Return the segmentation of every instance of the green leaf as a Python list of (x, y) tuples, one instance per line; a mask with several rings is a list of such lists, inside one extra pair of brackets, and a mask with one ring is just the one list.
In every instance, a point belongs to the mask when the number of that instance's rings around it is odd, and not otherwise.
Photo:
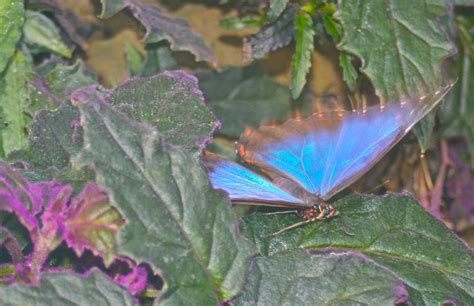
[(24, 20), (24, 5), (22, 0), (0, 0), (0, 29), (2, 29), (2, 33), (0, 37), (0, 74), (5, 69), (10, 59), (13, 55), (17, 44), (21, 36), (21, 30)]
[(246, 286), (243, 291), (236, 300), (236, 305), (350, 305), (355, 304), (364, 305), (392, 305), (406, 302), (407, 292), (399, 278), (393, 273), (384, 269), (366, 257), (357, 254), (345, 253), (312, 254), (303, 250), (292, 250), (269, 257), (257, 257), (254, 261)]
[(417, 138), (420, 146), (421, 152), (421, 153), (425, 153), (429, 146), (435, 123), (436, 111), (432, 111), (429, 113), (420, 121), (414, 126), (413, 131)]
[(58, 107), (62, 102), (67, 101), (70, 93), (76, 89), (89, 85), (94, 84), (98, 82), (98, 77), (94, 74), (90, 72), (85, 68), (84, 64), (78, 61), (71, 65), (68, 65), (58, 58), (53, 58), (37, 68), (37, 75), (30, 80), (29, 84), (31, 104), (28, 107), (28, 112), (33, 116), (35, 111), (46, 108), (51, 109)]
[(311, 66), (311, 57), (314, 46), (314, 39), (315, 31), (313, 27), (313, 19), (304, 11), (299, 11), (295, 20), (295, 29), (296, 33), (295, 38), (295, 52), (293, 56), (291, 67), (292, 67), (291, 77), (292, 81), (291, 89), (292, 97), (295, 99), (299, 97), (306, 82), (306, 76)]
[[(255, 242), (263, 256), (273, 256), (278, 253), (296, 248), (325, 249), (329, 248), (334, 251), (346, 252), (351, 251), (362, 254), (383, 267), (393, 272), (404, 282), (409, 294), (409, 302), (414, 305), (427, 305), (440, 304), (449, 299), (454, 300), (458, 303), (469, 305), (474, 303), (474, 256), (471, 249), (451, 232), (439, 221), (426, 212), (412, 197), (405, 195), (370, 196), (350, 195), (340, 199), (334, 203), (340, 214), (337, 218), (327, 221), (314, 223), (286, 232), (274, 237), (269, 237), (269, 234), (302, 220), (298, 216), (267, 216), (255, 215), (246, 218), (243, 227), (248, 238)], [(321, 281), (319, 290), (331, 290)], [(370, 277), (361, 277), (359, 282), (370, 282)]]
[(11, 152), (22, 148), (26, 143), (27, 137), (26, 132), (26, 128), (30, 120), (25, 114), (24, 110), (28, 102), (27, 80), (31, 72), (32, 66), (31, 60), (28, 56), (18, 50), (11, 60), (8, 66), (4, 72), (3, 79), (0, 79), (0, 118), (1, 120), (0, 135), (3, 152), (0, 155), (5, 156)]
[(287, 86), (281, 85), (275, 82), (261, 71), (258, 70), (258, 66), (251, 66), (244, 68), (229, 68), (220, 72), (209, 71), (198, 73), (200, 87), (203, 91), (207, 104), (221, 122), (222, 126), (218, 133), (229, 137), (238, 138), (246, 127), (256, 127), (274, 120), (282, 121), (288, 118), (291, 114), (291, 100), (290, 93)]
[(69, 58), (72, 56), (72, 51), (63, 41), (58, 27), (51, 20), (41, 13), (33, 11), (27, 10), (25, 22), (23, 30), (25, 42), (29, 45), (38, 47), (42, 50), (46, 50), (60, 55)]
[(85, 276), (80, 275), (69, 272), (50, 272), (42, 274), (41, 282), (39, 287), (22, 286), (17, 284), (2, 288), (0, 288), (0, 295), (2, 298), (2, 303), (6, 305), (36, 305), (40, 306), (61, 305), (67, 306), (82, 305), (136, 305), (135, 301), (125, 288), (123, 288), (113, 282), (97, 269), (94, 269)]
[(133, 45), (129, 43), (125, 43), (125, 56), (127, 63), (128, 72), (128, 76), (131, 77), (139, 75), (140, 70), (143, 65), (144, 59), (144, 55)]
[(199, 34), (195, 33), (186, 20), (179, 18), (174, 18), (164, 13), (158, 8), (152, 5), (146, 4), (136, 0), (129, 0), (125, 1), (121, 0), (101, 0), (102, 6), (102, 12), (99, 18), (108, 18), (115, 14), (123, 8), (128, 7), (133, 16), (142, 23), (146, 30), (145, 41), (147, 44), (160, 42), (165, 40), (168, 41), (172, 50), (181, 51), (189, 51), (195, 56), (197, 61), (206, 61), (211, 63), (215, 63), (216, 59), (211, 49), (205, 43), (203, 39)]
[(163, 141), (176, 145), (191, 147), (196, 145), (202, 146), (208, 143), (218, 124), (215, 118), (203, 102), (204, 98), (197, 85), (197, 78), (183, 71), (167, 71), (153, 77), (128, 80), (113, 90), (108, 98), (111, 104), (135, 120), (151, 124), (160, 130)]
[(161, 72), (168, 70), (174, 70), (178, 69), (177, 63), (173, 56), (171, 51), (166, 43), (162, 42), (160, 43), (149, 44), (145, 45), (146, 53), (144, 61), (139, 73), (139, 76), (146, 77), (152, 76)]
[(262, 25), (262, 19), (258, 17), (249, 16), (245, 16), (243, 17), (235, 17), (227, 18), (220, 20), (219, 25), (223, 28), (229, 30), (240, 30), (259, 27)]
[(349, 0), (341, 2), (335, 15), (339, 19), (344, 31), (344, 35), (338, 46), (341, 50), (354, 54), (360, 58), (363, 64), (361, 70), (372, 82), (379, 97), (388, 102), (435, 92), (442, 85), (443, 77), (441, 70), (441, 65), (444, 59), (455, 50), (453, 46), (439, 24), (436, 15), (429, 10), (423, 0), (372, 1), (368, 0)]
[[(352, 56), (348, 53), (344, 51), (340, 51), (339, 58), (339, 63), (342, 68), (343, 72), (343, 78), (346, 83), (351, 91), (355, 91), (356, 83), (358, 76), (357, 71), (352, 63)], [(342, 28), (337, 22), (332, 15), (323, 15), (323, 23), (327, 33), (330, 34), (336, 43), (339, 43), (343, 34)]]
[(272, 21), (279, 17), (281, 14), (285, 9), (289, 1), (290, 0), (270, 0), (269, 3), (269, 10), (267, 13), (267, 20)]
[(119, 236), (119, 253), (128, 256), (137, 262), (148, 261), (154, 270), (161, 272), (166, 284), (160, 299), (161, 304), (172, 305), (210, 305), (231, 298), (237, 294), (242, 286), (249, 259), (253, 249), (249, 243), (238, 236), (235, 220), (229, 201), (222, 193), (212, 189), (200, 159), (199, 152), (183, 150), (182, 148), (164, 144), (160, 133), (150, 126), (130, 121), (122, 114), (115, 110), (91, 87), (75, 93), (73, 98), (79, 105), (84, 132), (84, 150), (81, 165), (85, 162), (92, 165), (97, 175), (97, 182), (106, 189), (111, 199), (117, 206), (127, 222)]

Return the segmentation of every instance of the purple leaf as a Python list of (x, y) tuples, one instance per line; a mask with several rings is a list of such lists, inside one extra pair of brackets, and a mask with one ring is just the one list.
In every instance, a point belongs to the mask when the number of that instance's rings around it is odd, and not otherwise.
[(148, 275), (147, 274), (147, 270), (143, 267), (137, 266), (128, 274), (124, 276), (120, 275), (117, 279), (117, 282), (128, 289), (128, 291), (134, 295), (138, 294), (146, 288)]
[(125, 222), (116, 208), (112, 206), (105, 191), (100, 188), (96, 184), (92, 183), (87, 185), (79, 195), (74, 198), (64, 214), (65, 238), (67, 244), (75, 251), (78, 256), (81, 256), (85, 249), (91, 250), (93, 254), (101, 256), (108, 267), (117, 254), (117, 234)]
[(206, 61), (215, 64), (216, 60), (212, 51), (205, 43), (201, 36), (194, 32), (186, 20), (179, 18), (174, 18), (169, 16), (156, 7), (151, 5), (140, 3), (139, 1), (131, 0), (112, 1), (110, 0), (101, 0), (102, 8), (101, 18), (107, 18), (115, 14), (123, 8), (128, 7), (132, 14), (142, 23), (146, 30), (145, 41), (147, 44), (160, 42), (164, 40), (168, 41), (172, 50), (181, 51), (188, 51), (195, 55), (197, 61)]

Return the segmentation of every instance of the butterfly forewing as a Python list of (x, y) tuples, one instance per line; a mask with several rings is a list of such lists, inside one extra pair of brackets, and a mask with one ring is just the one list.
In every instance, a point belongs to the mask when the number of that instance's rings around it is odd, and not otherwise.
[(337, 111), (314, 115), (304, 120), (291, 119), (282, 125), (274, 127), (262, 127), (256, 130), (248, 130), (241, 137), (237, 147), (240, 157), (246, 162), (261, 168), (278, 183), (278, 177), (285, 177), (303, 187), (309, 192), (316, 195), (325, 201), (342, 189), (348, 186), (366, 172), (396, 144), (411, 128), (418, 121), (437, 104), (451, 86), (445, 86), (433, 95), (414, 100), (407, 100), (400, 103), (388, 103), (383, 106), (375, 105), (359, 111)]

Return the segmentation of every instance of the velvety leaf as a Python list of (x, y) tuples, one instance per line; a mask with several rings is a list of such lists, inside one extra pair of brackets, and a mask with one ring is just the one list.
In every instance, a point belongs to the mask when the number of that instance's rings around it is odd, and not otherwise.
[(424, 0), (380, 1), (354, 0), (347, 0), (340, 3), (336, 15), (343, 27), (344, 35), (338, 46), (341, 50), (354, 54), (360, 58), (362, 62), (361, 71), (368, 76), (374, 85), (377, 95), (386, 101), (400, 100), (408, 96), (415, 96), (432, 92), (439, 88), (443, 80), (441, 72), (441, 64), (446, 57), (454, 51), (453, 46), (439, 24), (436, 15), (429, 10)]
[[(353, 251), (363, 255), (396, 274), (404, 283), (409, 295), (409, 302), (414, 305), (426, 305), (439, 304), (449, 300), (468, 305), (474, 303), (474, 256), (471, 249), (451, 232), (439, 221), (426, 212), (412, 197), (404, 195), (368, 196), (350, 195), (340, 199), (334, 203), (340, 213), (338, 217), (329, 221), (313, 223), (269, 238), (269, 234), (302, 220), (298, 216), (266, 216), (256, 215), (247, 217), (243, 226), (248, 237), (258, 245), (261, 255), (272, 256), (284, 251), (296, 248), (306, 248), (322, 250)], [(358, 279), (361, 283), (370, 281), (370, 277)], [(322, 284), (319, 290), (330, 290)]]
[(68, 65), (60, 59), (54, 58), (46, 62), (37, 68), (37, 75), (30, 80), (29, 85), (31, 102), (27, 111), (33, 116), (36, 110), (47, 108), (53, 109), (59, 106), (62, 102), (67, 101), (70, 93), (78, 88), (94, 84), (98, 82), (98, 77), (94, 74), (88, 71), (82, 63), (78, 61), (71, 65)]
[(32, 68), (32, 63), (30, 58), (22, 52), (17, 51), (4, 72), (3, 79), (0, 79), (0, 125), (1, 141), (3, 152), (1, 155), (5, 156), (15, 150), (22, 148), (26, 143), (27, 136), (26, 129), (30, 119), (24, 113), (24, 109), (27, 104), (28, 98), (27, 83), (27, 79)]
[(114, 283), (98, 270), (95, 269), (83, 276), (70, 272), (62, 271), (43, 273), (39, 287), (22, 286), (18, 284), (8, 286), (0, 289), (0, 294), (3, 303), (10, 305), (42, 305), (46, 306), (55, 305), (97, 305), (136, 305), (134, 299), (126, 289)]
[(432, 111), (432, 112), (428, 113), (425, 117), (414, 126), (413, 131), (417, 138), (420, 146), (421, 152), (421, 153), (425, 153), (429, 146), (435, 123), (436, 112)]
[(125, 43), (125, 56), (127, 63), (128, 72), (128, 76), (132, 77), (138, 75), (143, 64), (144, 59), (144, 55), (133, 45), (129, 43)]
[(93, 254), (101, 256), (104, 260), (106, 266), (110, 265), (117, 254), (117, 233), (125, 222), (115, 207), (111, 204), (105, 191), (101, 190), (97, 185), (91, 183), (86, 185), (82, 192), (73, 199), (70, 205), (65, 211), (64, 222), (66, 232), (64, 236), (67, 245), (75, 251), (78, 256), (81, 256), (85, 249), (91, 250)]
[(101, 18), (108, 18), (115, 14), (123, 8), (128, 7), (133, 15), (142, 23), (146, 30), (145, 43), (157, 43), (164, 40), (168, 41), (172, 50), (183, 51), (188, 51), (195, 55), (197, 61), (206, 61), (214, 63), (215, 59), (213, 52), (205, 43), (201, 36), (194, 32), (186, 20), (179, 18), (174, 18), (167, 15), (155, 6), (145, 4), (135, 0), (118, 0), (101, 0), (102, 8)]
[(243, 55), (248, 58), (258, 59), (263, 57), (266, 53), (288, 45), (292, 40), (294, 36), (294, 24), (296, 11), (292, 7), (284, 12), (279, 18), (272, 23), (262, 27), (258, 33), (247, 38), (244, 42), (244, 50), (250, 49), (250, 55)]
[(171, 51), (167, 45), (163, 42), (160, 43), (149, 44), (145, 45), (146, 53), (144, 61), (139, 73), (139, 76), (146, 77), (154, 75), (167, 70), (175, 70), (179, 68), (173, 56)]
[(313, 27), (313, 22), (312, 17), (308, 15), (305, 11), (299, 11), (295, 20), (295, 52), (292, 61), (292, 74), (291, 72), (292, 79), (291, 92), (294, 99), (298, 98), (306, 82), (306, 76), (311, 66), (311, 57), (314, 46), (314, 39), (315, 31)]
[(262, 19), (259, 17), (247, 16), (243, 16), (245, 17), (233, 17), (227, 18), (220, 20), (219, 25), (223, 28), (229, 30), (242, 30), (244, 29), (260, 27), (262, 24)]
[(160, 130), (163, 140), (167, 143), (189, 147), (198, 145), (202, 147), (209, 142), (214, 130), (220, 125), (204, 103), (202, 92), (198, 89), (197, 78), (183, 71), (166, 71), (153, 77), (132, 79), (127, 81), (115, 88), (108, 98), (111, 104), (135, 120), (149, 123), (155, 126)]
[(0, 74), (5, 69), (11, 57), (13, 56), (17, 43), (21, 36), (22, 32), (22, 27), (24, 20), (24, 5), (22, 0), (4, 0), (0, 2), (0, 29), (2, 29), (2, 34), (0, 37)]
[(27, 10), (23, 31), (24, 35), (24, 39), (27, 44), (40, 48), (40, 50), (46, 50), (63, 56), (69, 58), (72, 56), (72, 51), (62, 39), (59, 28), (51, 20), (41, 13), (33, 11)]
[(287, 86), (281, 85), (275, 82), (261, 71), (259, 71), (257, 66), (251, 66), (244, 68), (229, 68), (220, 72), (209, 71), (198, 73), (199, 85), (203, 91), (207, 104), (222, 123), (222, 127), (217, 133), (230, 137), (238, 138), (246, 127), (256, 127), (274, 120), (282, 121), (288, 118), (291, 113), (291, 100), (290, 93)]
[(106, 189), (113, 203), (117, 205), (121, 213), (128, 221), (119, 235), (119, 253), (128, 256), (138, 262), (148, 262), (155, 270), (160, 271), (166, 283), (164, 292), (160, 298), (160, 303), (169, 305), (184, 304), (209, 305), (235, 296), (242, 286), (249, 259), (252, 253), (252, 247), (237, 235), (234, 216), (229, 202), (223, 194), (212, 189), (200, 160), (198, 152), (190, 152), (178, 147), (164, 145), (159, 132), (150, 126), (130, 121), (122, 114), (117, 112), (91, 87), (73, 93), (73, 99), (79, 105), (84, 132), (84, 150), (81, 163), (87, 162), (92, 165), (96, 172), (98, 184)]
[(267, 13), (267, 19), (271, 21), (272, 21), (279, 17), (286, 7), (289, 1), (290, 0), (270, 0), (269, 3), (269, 10)]
[(56, 110), (52, 111), (48, 110), (43, 110), (37, 113), (32, 123), (29, 136), (29, 148), (14, 153), (9, 156), (9, 160), (22, 160), (26, 161), (36, 168), (43, 169), (54, 167), (59, 170), (68, 166), (71, 154), (81, 147), (82, 143), (82, 132), (79, 126), (79, 111), (70, 105), (65, 103)]
[(256, 257), (252, 266), (245, 288), (235, 301), (235, 305), (350, 305), (355, 304), (364, 305), (394, 305), (406, 302), (408, 294), (402, 282), (394, 273), (387, 270), (362, 255), (351, 253), (342, 253), (312, 254), (303, 250), (292, 250), (269, 257)]

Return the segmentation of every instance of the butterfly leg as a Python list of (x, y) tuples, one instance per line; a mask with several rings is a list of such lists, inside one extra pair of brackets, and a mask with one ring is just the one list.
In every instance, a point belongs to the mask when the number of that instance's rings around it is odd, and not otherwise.
[(301, 226), (315, 221), (315, 220), (312, 219), (308, 219), (294, 224), (286, 227), (276, 232), (271, 234), (272, 237), (276, 236), (282, 233), (287, 231)]
[(262, 213), (262, 215), (271, 216), (271, 215), (275, 215), (292, 214), (298, 214), (298, 210), (287, 210), (285, 211), (278, 211), (266, 213)]

